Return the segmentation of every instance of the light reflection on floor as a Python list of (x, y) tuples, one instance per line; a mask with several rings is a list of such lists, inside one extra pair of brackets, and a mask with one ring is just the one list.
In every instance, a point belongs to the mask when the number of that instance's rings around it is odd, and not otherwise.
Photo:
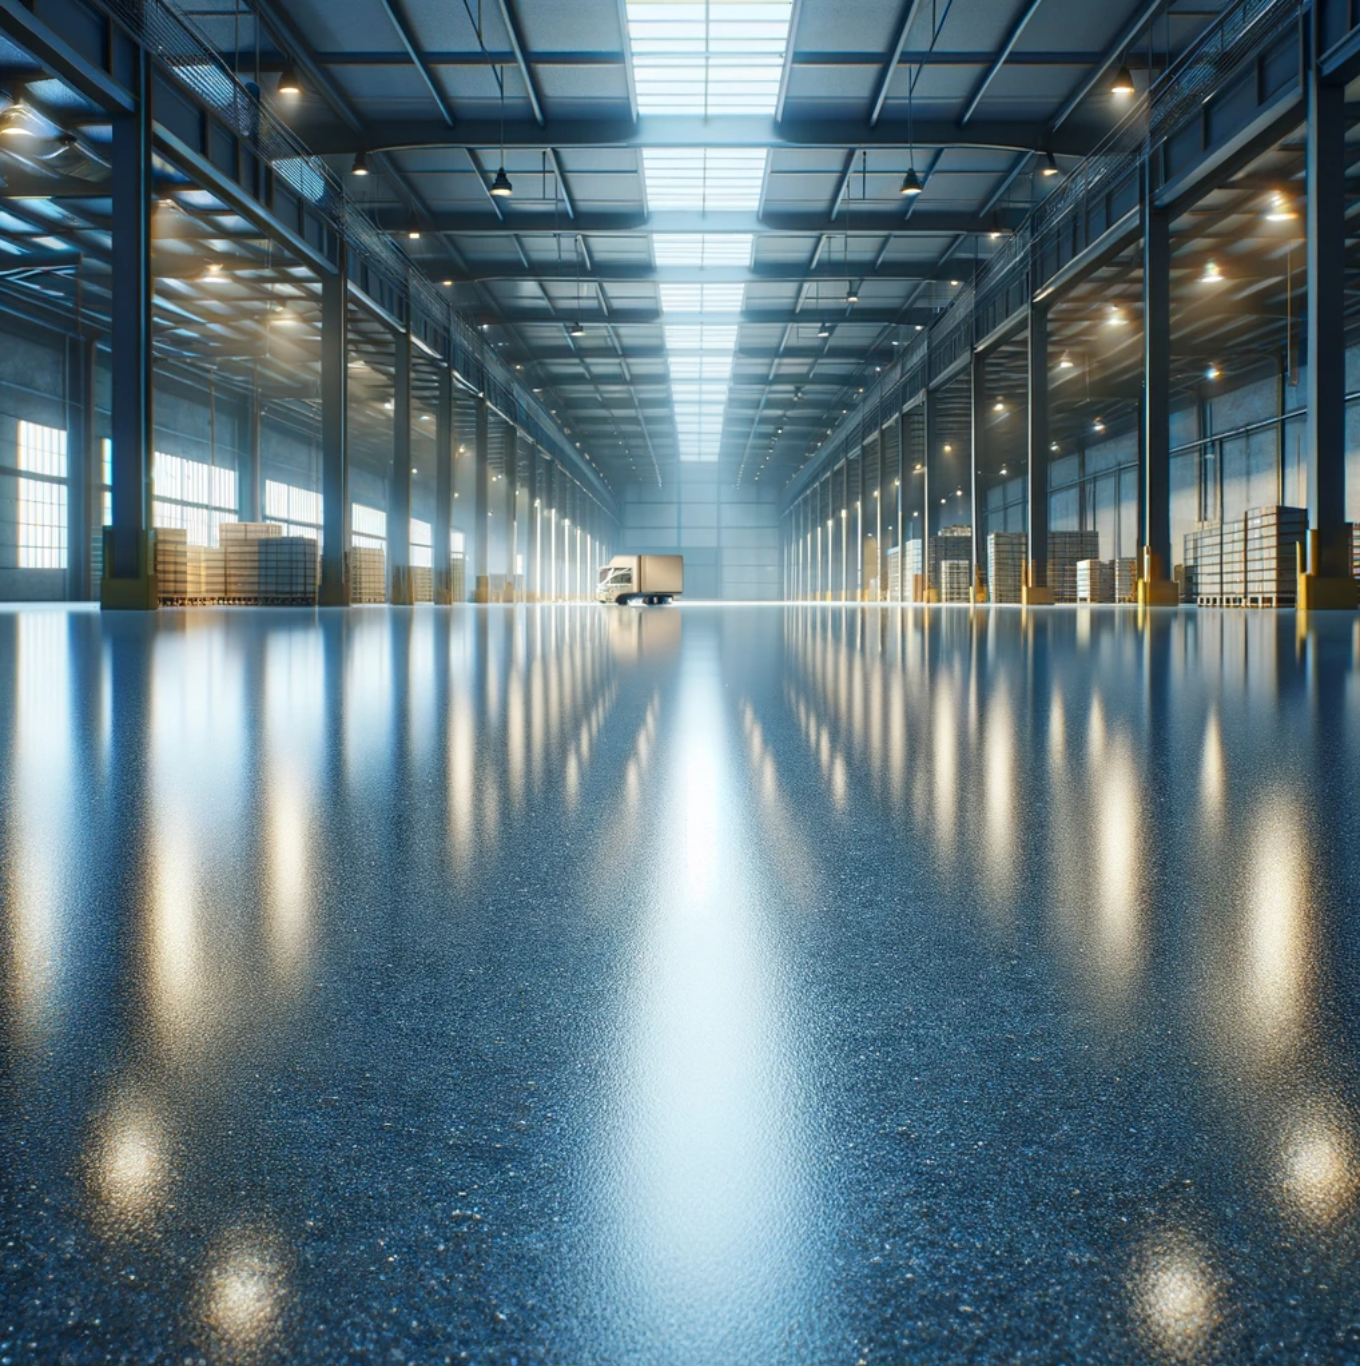
[(1357, 1109), (1360, 631), (1351, 619), (1208, 613), (801, 608), (585, 608), (163, 613), (158, 621), (47, 609), (0, 612), (0, 958), (0, 1212), (6, 1249), (0, 1357), (18, 1360), (526, 1360), (682, 1363), (941, 1361), (1117, 1362), (1360, 1359), (1360, 1120)]

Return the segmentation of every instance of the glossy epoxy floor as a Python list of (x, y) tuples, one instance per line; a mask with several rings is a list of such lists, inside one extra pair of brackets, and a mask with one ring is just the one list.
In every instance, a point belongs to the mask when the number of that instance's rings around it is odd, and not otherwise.
[(1360, 992), (1360, 639), (1349, 617), (1299, 632), (1291, 616), (1095, 611), (589, 608), (164, 613), (158, 622), (54, 609), (0, 614), (0, 841), (4, 981), (0, 1021), (0, 1361), (722, 1363), (1360, 1361), (1358, 1003)]

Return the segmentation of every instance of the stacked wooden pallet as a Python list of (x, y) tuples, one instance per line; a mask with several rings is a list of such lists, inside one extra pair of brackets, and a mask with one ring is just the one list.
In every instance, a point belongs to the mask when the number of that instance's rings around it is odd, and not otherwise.
[(1071, 603), (1077, 601), (1077, 565), (1082, 560), (1099, 560), (1099, 535), (1095, 530), (1083, 531), (1050, 531), (1047, 567), (1047, 585), (1056, 603)]
[(972, 578), (972, 565), (971, 558), (953, 558), (940, 561), (940, 600), (945, 603), (967, 603), (971, 602)]
[(1270, 505), (1249, 510), (1245, 522), (1245, 594), (1249, 605), (1266, 606), (1289, 606), (1294, 604), (1297, 591), (1297, 545), (1307, 545), (1307, 509)]
[(351, 602), (357, 604), (372, 604), (385, 603), (387, 599), (385, 553), (380, 547), (351, 547), (347, 555), (347, 563)]
[(988, 578), (989, 600), (994, 603), (1020, 603), (1024, 577), (1028, 538), (1024, 532), (993, 532), (988, 535)]
[(258, 602), (271, 605), (315, 605), (317, 597), (319, 561), (317, 541), (309, 537), (293, 536), (277, 536), (247, 542), (257, 548)]
[(222, 523), (219, 527), (219, 539), (225, 555), (225, 595), (228, 601), (246, 604), (258, 604), (261, 594), (259, 543), (264, 540), (279, 538), (283, 532), (280, 524), (268, 522)]
[(1115, 562), (1090, 559), (1078, 561), (1076, 568), (1076, 602), (1081, 603), (1111, 603), (1115, 601)]
[(1241, 605), (1245, 598), (1247, 590), (1246, 518), (1239, 517), (1223, 522), (1221, 527), (1222, 545), (1221, 594), (1226, 604)]
[(412, 566), (411, 573), (413, 596), (414, 602), (433, 602), (433, 572), (431, 567), (425, 566)]
[(939, 533), (930, 538), (929, 555), (929, 584), (939, 592), (940, 600), (944, 602), (943, 565), (946, 560), (963, 560), (971, 564), (973, 554), (971, 528), (967, 526), (942, 527)]
[(157, 528), (155, 540), (155, 568), (159, 601), (173, 603), (185, 601), (188, 597), (187, 530), (179, 528)]
[(1114, 581), (1114, 601), (1118, 603), (1126, 603), (1134, 601), (1136, 596), (1137, 560), (1133, 558), (1118, 558), (1113, 561)]
[(450, 574), (450, 593), (451, 601), (455, 603), (465, 602), (467, 598), (466, 577), (466, 564), (465, 555), (455, 554), (451, 557)]

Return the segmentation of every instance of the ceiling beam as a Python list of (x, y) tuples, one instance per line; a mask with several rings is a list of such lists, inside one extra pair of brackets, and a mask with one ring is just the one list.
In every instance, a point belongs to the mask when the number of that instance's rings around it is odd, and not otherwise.
[[(989, 219), (970, 212), (939, 211), (915, 214), (907, 225), (893, 207), (872, 208), (857, 200), (853, 223), (836, 224), (825, 209), (794, 212), (767, 211), (763, 217), (748, 211), (654, 210), (650, 212), (606, 213), (578, 211), (572, 229), (592, 236), (673, 233), (811, 234), (832, 231), (876, 238), (889, 231), (901, 236), (983, 234), (994, 229)], [(488, 206), (484, 211), (473, 207), (452, 212), (431, 213), (428, 224), (434, 232), (479, 235), (493, 234), (502, 227)], [(504, 202), (511, 208), (504, 225), (526, 237), (552, 237), (562, 232), (539, 213), (514, 214), (514, 199)], [(406, 217), (387, 208), (373, 214), (379, 225), (397, 234), (407, 229)], [(1004, 228), (1013, 229), (1020, 218), (1015, 210), (1003, 210)]]
[(1024, 11), (1010, 32), (1000, 51), (978, 84), (959, 121), (961, 126), (966, 126), (970, 121), (992, 81), (1001, 70), (1031, 20), (1037, 12), (1044, 0), (1030, 0)]
[(791, 71), (794, 63), (795, 41), (801, 14), (803, 0), (793, 0), (785, 50), (776, 102), (775, 115), (776, 122), (782, 122), (785, 108)]
[[(542, 127), (530, 119), (506, 119), (503, 145), (512, 149), (717, 147), (768, 148), (908, 148), (905, 125), (895, 121), (868, 129), (862, 121), (801, 118), (783, 120), (747, 115), (722, 115), (706, 118), (690, 115), (640, 115), (636, 121), (627, 118), (549, 119)], [(362, 135), (299, 116), (296, 121), (298, 131), (319, 155), (339, 155), (465, 146), (499, 147), (502, 139), (499, 119), (460, 119), (456, 135), (444, 121), (371, 121)], [(1045, 124), (1010, 121), (976, 123), (962, 130), (953, 119), (914, 120), (910, 146), (990, 148), (1014, 151), (1051, 149), (1064, 155), (1085, 156), (1095, 148), (1099, 130), (1074, 129), (1055, 139)]]
[(516, 63), (525, 86), (527, 96), (537, 124), (542, 127), (545, 121), (542, 104), (534, 76), (525, 55), (525, 50), (517, 19), (509, 0), (496, 0), (498, 9), (507, 32)]
[(454, 122), (453, 113), (431, 67), (426, 62), (421, 45), (400, 7), (399, 0), (380, 0), (383, 9), (393, 26), (412, 63), (428, 89), (446, 124), (451, 127)]
[(905, 0), (891, 56), (882, 69), (869, 112), (869, 127), (877, 127), (894, 76), (902, 56), (907, 38), (920, 10), (923, 0)]
[[(582, 279), (602, 283), (722, 283), (808, 284), (820, 279), (840, 283), (864, 277), (865, 269), (853, 263), (849, 271), (840, 263), (806, 267), (790, 262), (758, 263), (746, 266), (654, 266), (643, 263), (597, 261), (594, 269), (583, 273)], [(575, 286), (576, 274), (564, 275), (554, 266), (514, 269), (497, 263), (480, 269), (470, 263), (467, 274), (457, 279), (458, 285), (526, 282)], [(876, 280), (914, 282), (955, 278), (957, 271), (948, 271), (934, 262), (886, 263), (871, 272)]]
[[(678, 324), (804, 325), (814, 329), (824, 320), (832, 326), (930, 323), (936, 315), (936, 309), (923, 308), (903, 313), (901, 305), (878, 307), (862, 305), (847, 306), (843, 298), (808, 304), (801, 308), (749, 308), (727, 313), (664, 311), (654, 306), (631, 309), (611, 308), (606, 319), (591, 312), (589, 302), (581, 311), (579, 321), (588, 326), (606, 322), (616, 328)], [(485, 321), (519, 324), (561, 324), (555, 312), (530, 304), (498, 305), (494, 317)]]
[(1168, 0), (1146, 0), (1068, 98), (1050, 124), (1050, 131), (1056, 133), (1091, 92), (1115, 61), (1120, 59), (1142, 30), (1155, 19)]

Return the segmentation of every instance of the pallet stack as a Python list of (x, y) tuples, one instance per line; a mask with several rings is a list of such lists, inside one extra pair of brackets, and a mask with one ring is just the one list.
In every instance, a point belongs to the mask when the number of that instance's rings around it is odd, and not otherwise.
[(410, 570), (414, 602), (433, 602), (433, 571), (431, 567), (425, 566), (413, 566)]
[(455, 603), (465, 602), (467, 597), (466, 582), (466, 563), (465, 556), (461, 554), (455, 554), (451, 557), (450, 574), (450, 593), (451, 601)]
[(258, 601), (263, 604), (287, 606), (308, 606), (316, 604), (319, 572), (319, 548), (316, 539), (300, 536), (278, 536), (247, 542), (255, 547), (257, 553)]
[(350, 602), (356, 604), (379, 604), (387, 602), (385, 551), (379, 547), (351, 547), (346, 556), (350, 590)]
[(1136, 596), (1137, 560), (1133, 558), (1118, 558), (1113, 561), (1114, 581), (1114, 602), (1125, 603), (1133, 602)]
[(972, 564), (970, 558), (952, 558), (940, 561), (940, 600), (944, 603), (961, 603), (966, 604), (971, 601), (972, 579)]
[(1307, 545), (1307, 509), (1274, 506), (1249, 509), (1246, 518), (1246, 572), (1245, 593), (1249, 606), (1293, 606), (1297, 591), (1297, 544)]
[(1090, 559), (1078, 561), (1076, 568), (1076, 602), (1081, 603), (1111, 603), (1115, 601), (1115, 562)]
[(1246, 519), (1241, 517), (1224, 521), (1221, 526), (1222, 546), (1221, 593), (1225, 605), (1243, 605), (1247, 591), (1247, 542)]
[(1186, 537), (1186, 562), (1192, 573), (1195, 601), (1201, 605), (1219, 605), (1223, 595), (1222, 530), (1220, 523), (1203, 524)]
[(182, 603), (188, 599), (188, 559), (187, 530), (179, 528), (157, 528), (155, 539), (155, 568), (157, 580), (158, 597), (161, 602)]
[(268, 522), (222, 523), (219, 527), (219, 539), (225, 555), (225, 596), (228, 601), (243, 604), (256, 604), (261, 599), (259, 545), (262, 540), (279, 538), (283, 532), (280, 524)]
[(1027, 543), (1027, 535), (1022, 532), (993, 532), (988, 535), (988, 572), (989, 600), (994, 603), (1020, 603), (1024, 577)]
[(938, 591), (940, 600), (944, 602), (943, 563), (949, 560), (963, 560), (971, 563), (973, 553), (971, 527), (967, 526), (942, 527), (938, 533), (930, 538), (929, 555), (929, 584)]
[(1077, 601), (1077, 565), (1082, 560), (1099, 560), (1099, 538), (1097, 530), (1083, 531), (1050, 531), (1047, 567), (1047, 584), (1055, 603), (1071, 603)]

